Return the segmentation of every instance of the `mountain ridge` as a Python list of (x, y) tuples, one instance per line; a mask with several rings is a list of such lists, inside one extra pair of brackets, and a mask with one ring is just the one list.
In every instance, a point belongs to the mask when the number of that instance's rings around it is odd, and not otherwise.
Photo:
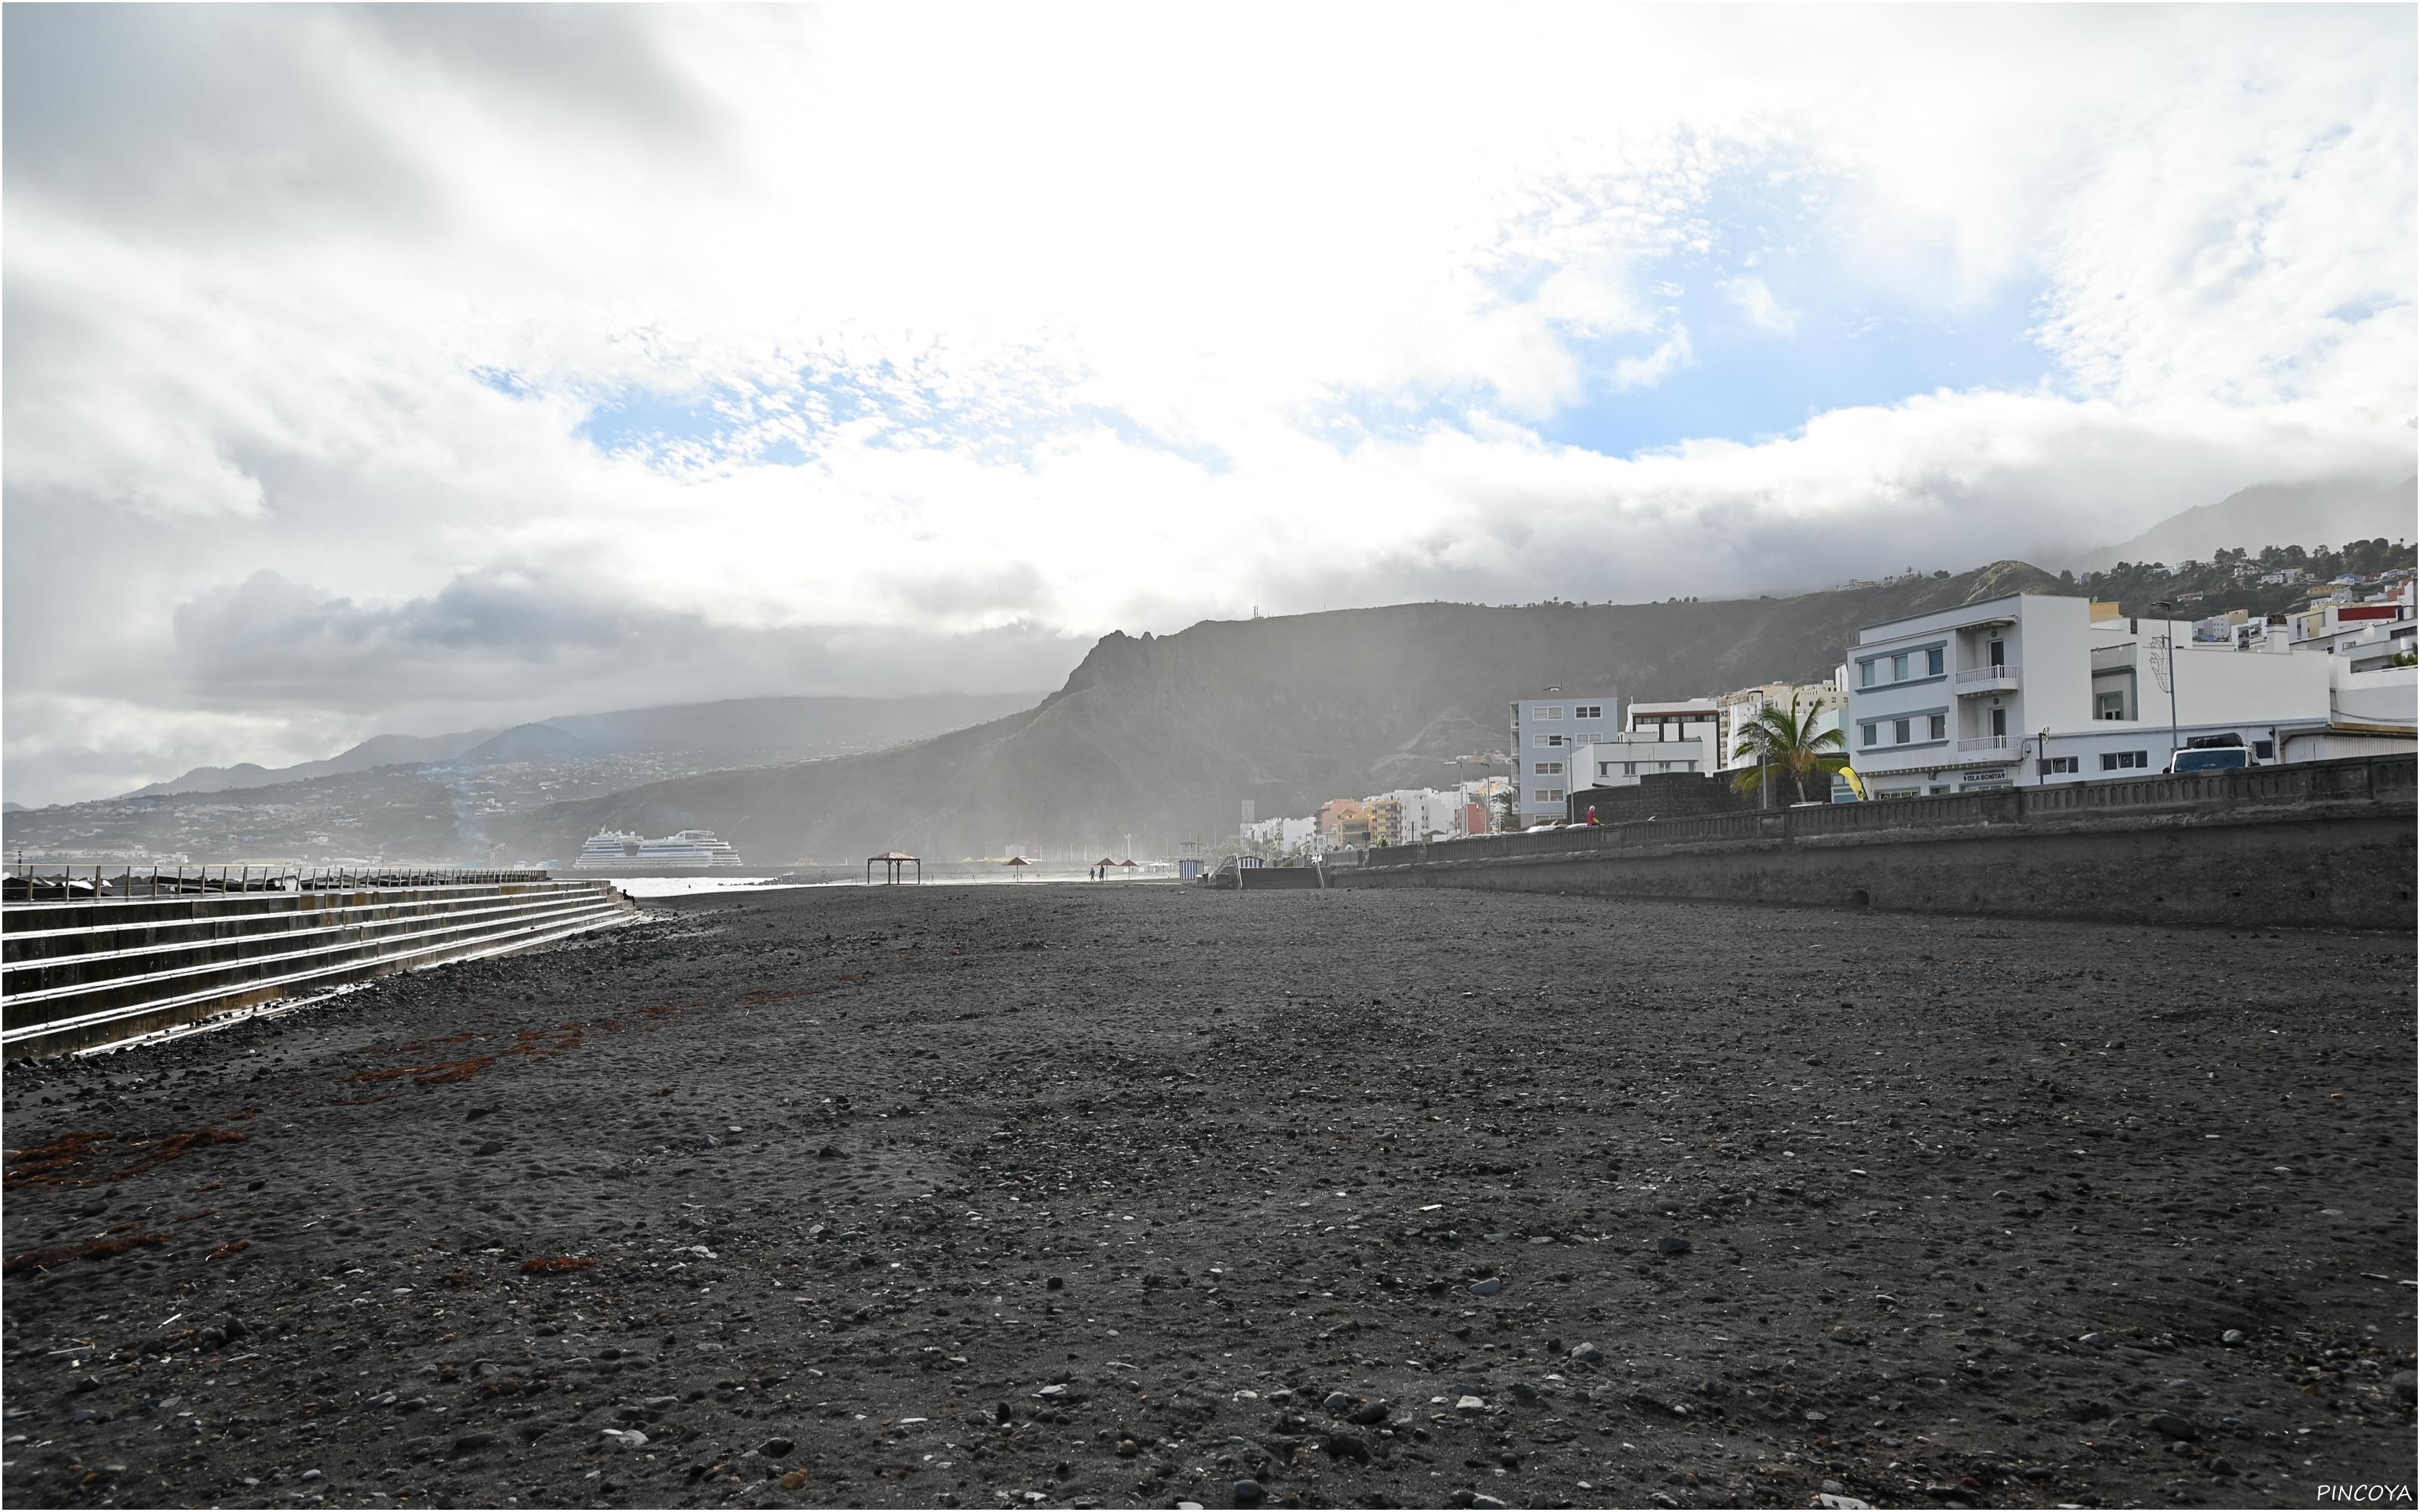
[(2190, 560), (2209, 561), (2220, 548), (2240, 548), (2257, 553), (2263, 547), (2336, 545), (2349, 540), (2410, 537), (2420, 504), (2420, 474), (2389, 486), (2377, 478), (2344, 477), (2302, 484), (2265, 483), (2243, 488), (2214, 503), (2184, 509), (2122, 543), (2086, 552), (2063, 564), (2077, 573), (2107, 570), (2121, 562), (2155, 562), (2175, 565)]
[(245, 790), (392, 765), (426, 764), (453, 759), (499, 733), (491, 729), (422, 737), (392, 733), (374, 735), (330, 758), (272, 769), (249, 762), (225, 766), (194, 767), (177, 779), (147, 784), (120, 796), (128, 798)]
[(2073, 592), (2036, 566), (2007, 560), (1963, 574), (1775, 598), (1634, 605), (1501, 607), (1425, 603), (1249, 620), (1208, 620), (1169, 636), (1109, 634), (1097, 640), (1061, 687), (1029, 710), (879, 753), (673, 779), (501, 817), (490, 835), (528, 856), (571, 855), (588, 835), (610, 826), (655, 834), (692, 826), (713, 829), (760, 863), (851, 858), (895, 847), (940, 856), (997, 853), (1010, 841), (1085, 849), (1135, 836), (1138, 850), (1225, 835), (1249, 797), (1262, 815), (1306, 812), (1326, 798), (1487, 775), (1466, 741), (1484, 732), (1492, 748), (1506, 738), (1496, 723), (1512, 694), (1537, 686), (1613, 687), (1629, 699), (1683, 698), (1779, 678), (1806, 682), (1829, 676), (1859, 627), (2013, 592)]
[[(555, 716), (515, 728), (549, 727), (581, 741), (592, 753), (643, 750), (706, 751), (734, 766), (826, 753), (799, 748), (816, 744), (873, 746), (936, 733), (1030, 705), (1038, 696), (1031, 692), (979, 694), (947, 692), (890, 699), (837, 695), (796, 695), (649, 706), (586, 715)], [(385, 733), (370, 737), (331, 758), (271, 769), (252, 763), (194, 768), (175, 779), (147, 785), (119, 796), (128, 798), (245, 790), (390, 766), (453, 763), (508, 732), (485, 728), (429, 736)]]

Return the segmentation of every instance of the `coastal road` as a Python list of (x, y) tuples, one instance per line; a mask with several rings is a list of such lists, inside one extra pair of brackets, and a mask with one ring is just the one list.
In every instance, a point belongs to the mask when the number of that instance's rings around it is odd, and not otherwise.
[(207, 1036), (6, 1073), (5, 1494), (10, 1505), (2312, 1505), (2326, 1487), (2413, 1484), (2413, 939), (2402, 936), (2126, 927), (1448, 892), (1231, 893), (1109, 885), (804, 889), (657, 902), (646, 923), (537, 954), (435, 969)]

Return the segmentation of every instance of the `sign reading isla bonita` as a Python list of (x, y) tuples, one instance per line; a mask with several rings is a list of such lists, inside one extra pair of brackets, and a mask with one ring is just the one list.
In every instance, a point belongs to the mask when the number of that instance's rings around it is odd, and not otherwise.
[(2013, 786), (2010, 768), (2002, 767), (1972, 770), (1961, 774), (1960, 784), (1962, 790), (1998, 788)]

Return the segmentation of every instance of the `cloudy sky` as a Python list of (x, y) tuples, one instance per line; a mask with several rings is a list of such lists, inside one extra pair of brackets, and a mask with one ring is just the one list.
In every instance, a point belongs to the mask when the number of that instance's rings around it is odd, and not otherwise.
[(1053, 687), (1099, 632), (1407, 599), (1652, 598), (1749, 593), (2019, 555), (2050, 562), (2260, 480), (2410, 472), (2414, 442), (2414, 14), (2411, 7), (1649, 9), (1037, 7), (225, 8), (8, 6), (5, 22), (5, 788), (19, 802), (93, 797), (207, 763), (313, 759), (380, 729), (423, 733), (568, 712), (727, 695)]

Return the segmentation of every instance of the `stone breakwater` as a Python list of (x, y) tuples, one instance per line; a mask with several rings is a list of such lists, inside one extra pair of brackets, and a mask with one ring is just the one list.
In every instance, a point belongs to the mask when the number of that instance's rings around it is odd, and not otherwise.
[(1453, 892), (1264, 894), (1076, 887), (792, 890), (663, 903), (652, 922), (552, 950), (396, 978), (318, 1008), (189, 1040), (7, 1072), (6, 1495), (10, 1504), (682, 1505), (1806, 1505), (1826, 1490), (1884, 1504), (2309, 1505), (2319, 1484), (2412, 1482), (2411, 938), (1967, 919)]

